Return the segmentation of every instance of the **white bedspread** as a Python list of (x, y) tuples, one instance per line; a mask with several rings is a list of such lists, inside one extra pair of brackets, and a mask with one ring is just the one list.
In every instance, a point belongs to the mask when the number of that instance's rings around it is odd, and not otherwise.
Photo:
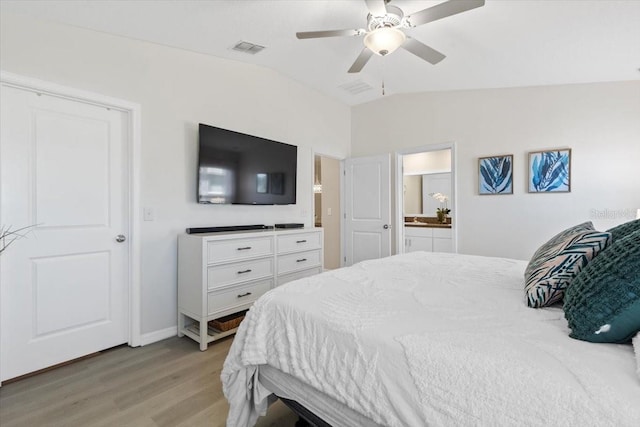
[(222, 372), (224, 394), (231, 404), (227, 426), (251, 426), (266, 407), (266, 397), (270, 392), (257, 382), (258, 365), (267, 364), (293, 376), (382, 425), (393, 426), (640, 426), (640, 387), (632, 345), (582, 343), (568, 337), (569, 330), (560, 308), (531, 309), (524, 304), (523, 277), (526, 262), (497, 258), (416, 252), (372, 261), (292, 282), (268, 292), (254, 304), (236, 335)]

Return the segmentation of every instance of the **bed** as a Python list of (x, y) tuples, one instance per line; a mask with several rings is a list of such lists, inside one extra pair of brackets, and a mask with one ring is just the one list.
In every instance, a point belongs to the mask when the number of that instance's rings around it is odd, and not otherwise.
[(509, 259), (451, 254), (414, 252), (361, 263), (286, 284), (265, 294), (254, 304), (238, 331), (224, 365), (222, 376), (224, 393), (230, 404), (227, 426), (253, 426), (274, 395), (295, 401), (332, 426), (513, 426), (640, 426), (640, 379), (636, 373), (636, 360), (632, 344), (597, 344), (571, 339), (561, 306), (531, 309), (523, 301), (523, 273), (527, 262)]

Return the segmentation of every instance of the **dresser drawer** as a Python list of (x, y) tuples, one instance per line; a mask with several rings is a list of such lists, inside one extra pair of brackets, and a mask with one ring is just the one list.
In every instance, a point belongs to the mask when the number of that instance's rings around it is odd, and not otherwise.
[(274, 269), (273, 258), (268, 258), (244, 261), (227, 264), (213, 266), (209, 266), (207, 270), (207, 281), (208, 289), (214, 289), (219, 287), (266, 277), (274, 275)]
[(212, 241), (207, 242), (207, 260), (209, 264), (214, 263), (238, 260), (254, 257), (270, 255), (274, 252), (273, 247), (273, 237), (256, 237), (258, 238), (235, 239)]
[(307, 233), (299, 233), (288, 235), (277, 235), (278, 243), (278, 253), (286, 253), (294, 251), (300, 251), (321, 248), (321, 232), (309, 232)]
[(285, 273), (302, 270), (321, 265), (321, 254), (320, 250), (300, 252), (278, 256), (278, 275)]
[(213, 291), (208, 293), (208, 316), (224, 310), (228, 310), (248, 303), (252, 303), (265, 293), (272, 288), (273, 280), (269, 279), (250, 284), (237, 286), (232, 288), (228, 288), (220, 291)]
[(288, 282), (289, 282), (306, 277), (312, 276), (321, 273), (321, 267), (317, 267), (306, 270), (299, 271), (278, 276), (277, 281), (277, 285), (279, 286)]

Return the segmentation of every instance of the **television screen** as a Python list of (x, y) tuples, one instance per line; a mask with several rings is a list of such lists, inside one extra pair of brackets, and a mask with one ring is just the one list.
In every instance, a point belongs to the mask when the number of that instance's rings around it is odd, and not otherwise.
[(234, 204), (275, 205), (296, 204), (297, 146), (282, 143), (211, 126), (199, 124), (198, 183), (198, 202), (205, 204)]

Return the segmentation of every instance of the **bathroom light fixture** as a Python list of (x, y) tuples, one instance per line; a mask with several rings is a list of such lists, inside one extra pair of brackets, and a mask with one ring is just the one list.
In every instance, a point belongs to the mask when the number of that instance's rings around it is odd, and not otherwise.
[(316, 159), (315, 168), (315, 175), (314, 180), (313, 191), (315, 194), (322, 193), (322, 186), (320, 178), (321, 172), (320, 168), (321, 164), (318, 158)]
[(364, 41), (365, 46), (375, 53), (381, 56), (384, 56), (391, 53), (403, 44), (406, 39), (404, 32), (394, 27), (380, 27), (370, 32), (365, 36)]

